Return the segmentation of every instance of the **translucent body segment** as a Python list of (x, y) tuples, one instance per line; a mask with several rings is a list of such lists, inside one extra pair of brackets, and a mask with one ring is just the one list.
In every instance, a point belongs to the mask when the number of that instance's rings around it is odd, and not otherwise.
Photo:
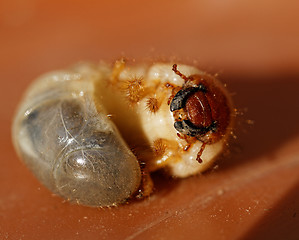
[[(69, 80), (69, 84), (64, 85), (64, 81), (49, 82), (51, 94), (42, 90), (43, 82), (39, 80), (29, 93), (30, 99), (24, 99), (25, 106), (19, 108), (24, 110), (17, 115), (14, 125), (14, 141), (19, 153), (27, 165), (41, 182), (54, 192), (72, 201), (91, 206), (105, 206), (116, 205), (125, 201), (138, 189), (141, 179), (140, 167), (137, 160), (120, 136), (114, 125), (107, 117), (105, 111), (98, 112), (88, 89), (92, 89), (91, 82), (76, 82), (77, 79)], [(71, 84), (76, 84), (80, 86), (80, 92), (75, 91)], [(45, 95), (33, 94), (41, 83), (40, 93)], [(68, 78), (65, 74), (56, 78), (61, 81), (61, 77)], [(82, 88), (85, 84), (86, 88)]]

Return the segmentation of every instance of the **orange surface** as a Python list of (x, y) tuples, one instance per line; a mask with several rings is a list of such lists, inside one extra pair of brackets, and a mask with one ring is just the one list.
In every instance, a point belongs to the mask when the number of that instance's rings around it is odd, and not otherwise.
[[(299, 239), (299, 113), (298, 109), (299, 77), (299, 4), (294, 1), (253, 0), (199, 1), (159, 0), (145, 1), (130, 0), (124, 1), (100, 1), (0, 0), (0, 76), (1, 82), (0, 107), (1, 149), (0, 188), (0, 239), (194, 239), (266, 239)], [(227, 158), (217, 162), (217, 167), (203, 175), (175, 181), (156, 174), (154, 178), (156, 191), (149, 199), (110, 209), (99, 209), (72, 205), (53, 195), (38, 182), (16, 156), (11, 143), (10, 131), (13, 114), (24, 90), (33, 79), (47, 71), (66, 67), (80, 60), (113, 60), (122, 56), (140, 60), (172, 59), (195, 64), (213, 72), (219, 72), (234, 96), (237, 107), (248, 110), (238, 123), (237, 140), (231, 144), (231, 152)], [(245, 122), (249, 119), (254, 120), (254, 126), (248, 126)]]

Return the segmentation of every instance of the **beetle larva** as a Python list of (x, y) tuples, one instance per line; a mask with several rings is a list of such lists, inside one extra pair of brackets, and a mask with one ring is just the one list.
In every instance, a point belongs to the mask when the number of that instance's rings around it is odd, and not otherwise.
[(97, 65), (82, 63), (66, 71), (57, 71), (44, 75), (34, 82), (25, 95), (14, 120), (13, 129), (14, 144), (19, 154), (38, 179), (53, 192), (71, 201), (90, 206), (110, 206), (119, 204), (134, 196), (147, 196), (152, 192), (152, 186), (149, 173), (162, 168), (169, 174), (176, 177), (186, 177), (203, 171), (211, 165), (217, 155), (223, 151), (224, 145), (231, 128), (232, 118), (232, 106), (230, 98), (226, 91), (215, 78), (193, 67), (179, 64), (179, 71), (176, 65), (162, 63), (127, 66), (121, 59), (112, 66), (102, 63)]

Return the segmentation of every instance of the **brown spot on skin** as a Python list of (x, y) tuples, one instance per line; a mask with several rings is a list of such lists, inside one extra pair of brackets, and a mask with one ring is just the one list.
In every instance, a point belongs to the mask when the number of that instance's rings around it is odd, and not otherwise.
[(140, 100), (143, 96), (144, 92), (143, 79), (141, 78), (135, 78), (132, 80), (125, 81), (124, 85), (123, 85), (122, 89), (125, 93), (130, 103), (136, 103), (140, 101)]
[(161, 156), (165, 153), (166, 149), (166, 145), (164, 144), (162, 139), (157, 139), (153, 142), (153, 146), (154, 154), (157, 156)]
[(149, 98), (148, 98), (146, 103), (146, 107), (150, 112), (155, 113), (159, 110), (160, 105), (157, 98), (151, 97)]

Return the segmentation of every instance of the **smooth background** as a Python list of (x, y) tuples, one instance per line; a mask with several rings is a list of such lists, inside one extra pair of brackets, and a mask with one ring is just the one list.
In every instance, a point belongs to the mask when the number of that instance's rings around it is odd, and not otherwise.
[[(251, 0), (239, 1), (235, 0), (151, 1), (109, 1), (75, 0), (71, 1), (29, 0), (0, 0), (0, 129), (0, 239), (237, 239), (299, 239), (299, 113), (298, 109), (299, 77), (299, 5), (297, 1)], [(99, 209), (72, 205), (53, 195), (38, 182), (16, 156), (11, 143), (11, 123), (14, 111), (25, 89), (34, 78), (47, 71), (64, 68), (78, 61), (87, 60), (97, 61), (103, 59), (111, 62), (122, 56), (131, 59), (153, 61), (159, 59), (192, 63), (212, 73), (219, 73), (232, 93), (237, 107), (245, 115), (238, 118), (236, 130), (237, 139), (231, 143), (231, 152), (222, 160), (218, 161), (216, 167), (203, 175), (181, 180), (171, 180), (159, 175), (154, 176), (156, 191), (149, 199), (110, 209)], [(255, 124), (249, 125), (247, 120), (253, 120)]]

